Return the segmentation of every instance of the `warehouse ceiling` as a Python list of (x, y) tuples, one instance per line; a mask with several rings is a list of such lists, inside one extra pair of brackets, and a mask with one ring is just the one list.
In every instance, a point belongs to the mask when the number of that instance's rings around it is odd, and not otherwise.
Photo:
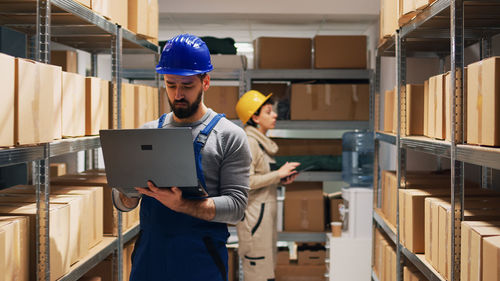
[(159, 40), (165, 40), (179, 33), (192, 33), (200, 36), (229, 37), (234, 38), (236, 42), (247, 43), (258, 37), (263, 36), (312, 37), (318, 34), (364, 34), (378, 21), (379, 1), (373, 0), (311, 0), (307, 1), (263, 0), (244, 1), (226, 0), (207, 1), (197, 0), (183, 1), (159, 0), (160, 15)]

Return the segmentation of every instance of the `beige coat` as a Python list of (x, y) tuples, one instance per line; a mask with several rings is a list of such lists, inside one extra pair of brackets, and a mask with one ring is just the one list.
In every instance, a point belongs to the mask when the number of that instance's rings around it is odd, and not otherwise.
[(279, 171), (270, 171), (270, 164), (275, 162), (273, 157), (279, 149), (276, 143), (252, 126), (246, 126), (245, 131), (247, 135), (252, 157), (252, 162), (250, 172), (250, 189), (248, 199), (248, 203), (244, 219), (237, 226), (239, 242), (239, 254), (243, 264), (244, 276), (245, 281), (267, 280), (275, 278), (274, 271), (276, 260), (277, 224), (276, 223), (277, 187), (280, 182)]

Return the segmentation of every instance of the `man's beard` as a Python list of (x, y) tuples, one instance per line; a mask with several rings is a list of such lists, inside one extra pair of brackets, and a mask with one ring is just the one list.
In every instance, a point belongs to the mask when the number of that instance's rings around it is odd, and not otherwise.
[[(190, 105), (188, 101), (184, 99), (178, 100), (176, 100), (172, 103), (167, 97), (170, 106), (173, 112), (177, 118), (183, 119), (188, 118), (195, 114), (198, 109), (201, 102), (203, 91), (201, 89), (195, 101), (191, 104)], [(177, 102), (178, 103), (183, 103), (187, 104), (187, 107), (176, 107)]]

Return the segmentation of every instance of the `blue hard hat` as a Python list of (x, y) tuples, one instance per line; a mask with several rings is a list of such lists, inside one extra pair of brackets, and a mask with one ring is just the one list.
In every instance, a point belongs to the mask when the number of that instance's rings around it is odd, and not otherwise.
[(182, 34), (174, 37), (167, 42), (161, 54), (160, 60), (155, 70), (160, 74), (170, 74), (188, 76), (205, 73), (214, 69), (211, 63), (209, 50), (205, 43), (201, 39), (196, 36), (188, 34)]

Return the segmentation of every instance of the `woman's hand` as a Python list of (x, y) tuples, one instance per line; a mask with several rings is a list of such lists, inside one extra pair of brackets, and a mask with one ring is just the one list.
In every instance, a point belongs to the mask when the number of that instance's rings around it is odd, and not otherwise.
[(280, 183), (283, 185), (287, 185), (293, 183), (296, 177), (298, 176), (298, 172), (295, 173), (287, 177), (281, 179)]
[(298, 172), (294, 170), (301, 164), (298, 162), (287, 162), (279, 168), (278, 171), (280, 178), (283, 179), (288, 177)]

